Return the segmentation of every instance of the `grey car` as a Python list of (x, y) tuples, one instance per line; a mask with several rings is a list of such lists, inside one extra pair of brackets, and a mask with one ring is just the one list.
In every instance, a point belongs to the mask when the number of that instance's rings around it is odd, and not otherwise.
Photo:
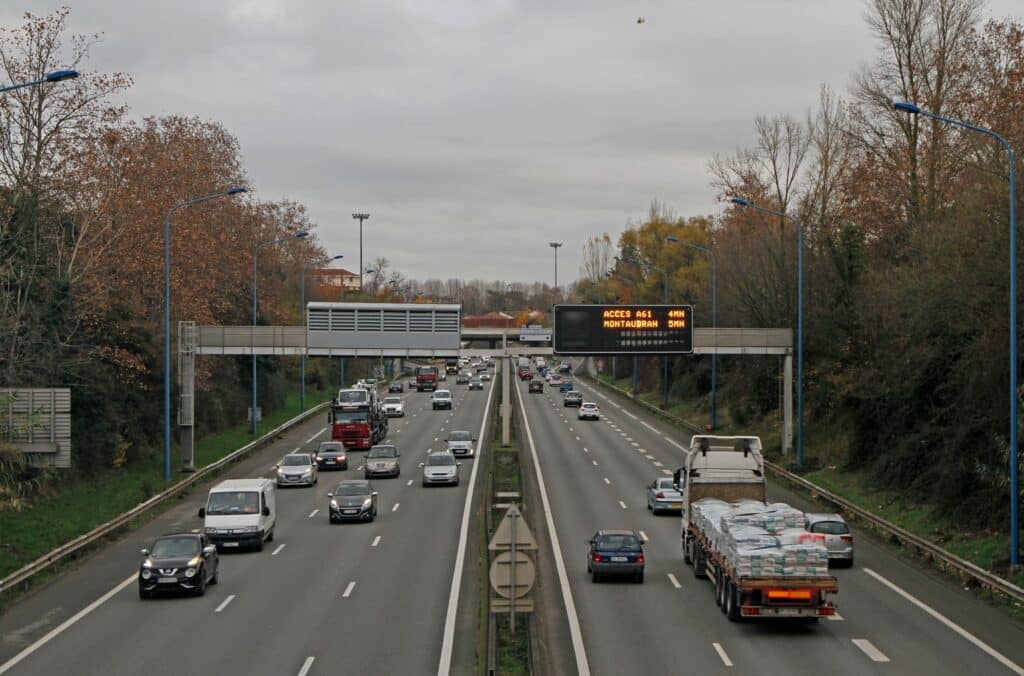
[(343, 442), (339, 441), (325, 441), (320, 443), (315, 458), (319, 469), (335, 469), (346, 470), (348, 466), (347, 453)]
[(652, 513), (667, 512), (682, 512), (682, 494), (673, 487), (673, 479), (669, 477), (661, 477), (654, 480), (647, 488), (647, 507)]
[(447, 440), (447, 450), (455, 456), (466, 456), (470, 457), (475, 455), (475, 444), (476, 440), (469, 431), (458, 430), (454, 430), (449, 433)]
[(312, 455), (308, 453), (289, 453), (283, 457), (275, 467), (277, 486), (311, 486), (318, 482), (318, 469), (317, 464)]
[(823, 534), (828, 554), (829, 561), (847, 567), (852, 567), (854, 560), (854, 544), (853, 537), (847, 524), (840, 514), (807, 513), (806, 518), (805, 529), (811, 533)]
[(373, 489), (369, 481), (361, 480), (346, 480), (339, 483), (332, 492), (328, 494), (329, 504), (329, 523), (336, 523), (344, 521), (373, 521), (377, 515), (378, 499), (378, 492)]
[(366, 456), (364, 469), (366, 479), (377, 476), (396, 477), (400, 476), (399, 453), (395, 445), (373, 445)]
[(458, 467), (462, 464), (455, 459), (454, 455), (448, 452), (439, 452), (428, 455), (425, 462), (419, 464), (423, 471), (422, 482), (424, 486), (435, 485), (458, 485), (459, 481)]

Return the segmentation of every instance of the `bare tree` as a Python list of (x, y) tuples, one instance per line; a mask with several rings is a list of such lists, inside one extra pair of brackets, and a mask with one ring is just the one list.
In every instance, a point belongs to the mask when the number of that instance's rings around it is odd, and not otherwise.
[(613, 257), (613, 247), (612, 240), (607, 232), (602, 235), (589, 238), (583, 248), (583, 263), (580, 270), (581, 277), (593, 283), (597, 283), (603, 279), (606, 272), (611, 268)]

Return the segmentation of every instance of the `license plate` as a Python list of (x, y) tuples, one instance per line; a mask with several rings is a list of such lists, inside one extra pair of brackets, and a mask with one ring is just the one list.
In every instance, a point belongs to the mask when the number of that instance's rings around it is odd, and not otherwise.
[(236, 542), (225, 542), (221, 544), (225, 547), (238, 547), (240, 543)]
[(628, 561), (627, 557), (623, 556), (612, 556), (611, 559), (612, 562), (626, 562)]
[(800, 614), (801, 610), (796, 608), (780, 608), (776, 610), (776, 614), (780, 616), (796, 616)]
[(355, 509), (347, 509), (342, 511), (344, 512), (342, 513), (349, 514), (355, 514), (359, 511)]
[(177, 578), (173, 577), (159, 577), (158, 579), (158, 583), (177, 583)]
[(327, 459), (326, 461), (325, 459), (325, 464), (335, 464), (335, 460), (331, 459)]

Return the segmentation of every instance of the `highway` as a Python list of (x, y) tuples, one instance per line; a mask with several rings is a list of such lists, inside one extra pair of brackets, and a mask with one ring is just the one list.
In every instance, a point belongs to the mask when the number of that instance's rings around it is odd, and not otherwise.
[[(838, 618), (811, 625), (732, 623), (716, 608), (710, 582), (696, 579), (680, 555), (680, 518), (675, 515), (654, 516), (646, 509), (645, 486), (657, 476), (667, 476), (680, 464), (688, 438), (578, 379), (574, 382), (588, 401), (596, 401), (602, 408), (602, 421), (578, 421), (575, 408), (563, 408), (557, 389), (546, 386), (543, 394), (530, 394), (517, 378), (518, 405), (524, 406), (529, 429), (526, 452), (531, 442), (539, 460), (581, 630), (586, 659), (591, 674), (734, 673), (923, 674), (1017, 674), (1024, 661), (1023, 626), (948, 582), (899, 558), (856, 530), (857, 563), (853, 569), (834, 570), (840, 586)], [(646, 582), (640, 586), (627, 581), (593, 584), (586, 573), (585, 542), (599, 528), (634, 528), (648, 536)], [(769, 498), (810, 510), (805, 500), (770, 483)], [(524, 457), (523, 464), (532, 472), (532, 463)]]
[[(21, 674), (217, 674), (437, 673), (463, 514), (474, 460), (464, 458), (458, 487), (422, 487), (418, 465), (429, 451), (442, 449), (448, 429), (467, 429), (478, 435), (494, 388), (487, 382), (482, 393), (447, 381), (456, 401), (454, 411), (431, 411), (429, 393), (405, 392), (406, 418), (391, 418), (388, 439), (401, 451), (401, 478), (372, 480), (379, 493), (379, 515), (374, 523), (330, 525), (327, 516), (327, 495), (342, 478), (361, 478), (362, 451), (351, 452), (348, 471), (322, 472), (316, 487), (278, 489), (275, 540), (261, 552), (221, 554), (220, 582), (200, 598), (163, 598), (141, 602), (135, 588), (140, 549), (161, 533), (201, 527), (196, 511), (205, 503), (206, 489), (198, 490), (138, 530), (127, 535), (8, 609), (0, 619), (0, 673)], [(231, 468), (223, 478), (269, 476), (276, 459), (295, 448), (312, 449), (327, 437), (326, 412), (289, 431), (283, 438)]]

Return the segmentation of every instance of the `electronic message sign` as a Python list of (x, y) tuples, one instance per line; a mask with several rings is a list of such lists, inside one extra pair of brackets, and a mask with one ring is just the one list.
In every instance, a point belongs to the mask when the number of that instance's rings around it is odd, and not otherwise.
[(691, 305), (557, 305), (554, 309), (554, 352), (558, 354), (581, 355), (620, 354), (688, 354), (693, 352), (693, 309)]

